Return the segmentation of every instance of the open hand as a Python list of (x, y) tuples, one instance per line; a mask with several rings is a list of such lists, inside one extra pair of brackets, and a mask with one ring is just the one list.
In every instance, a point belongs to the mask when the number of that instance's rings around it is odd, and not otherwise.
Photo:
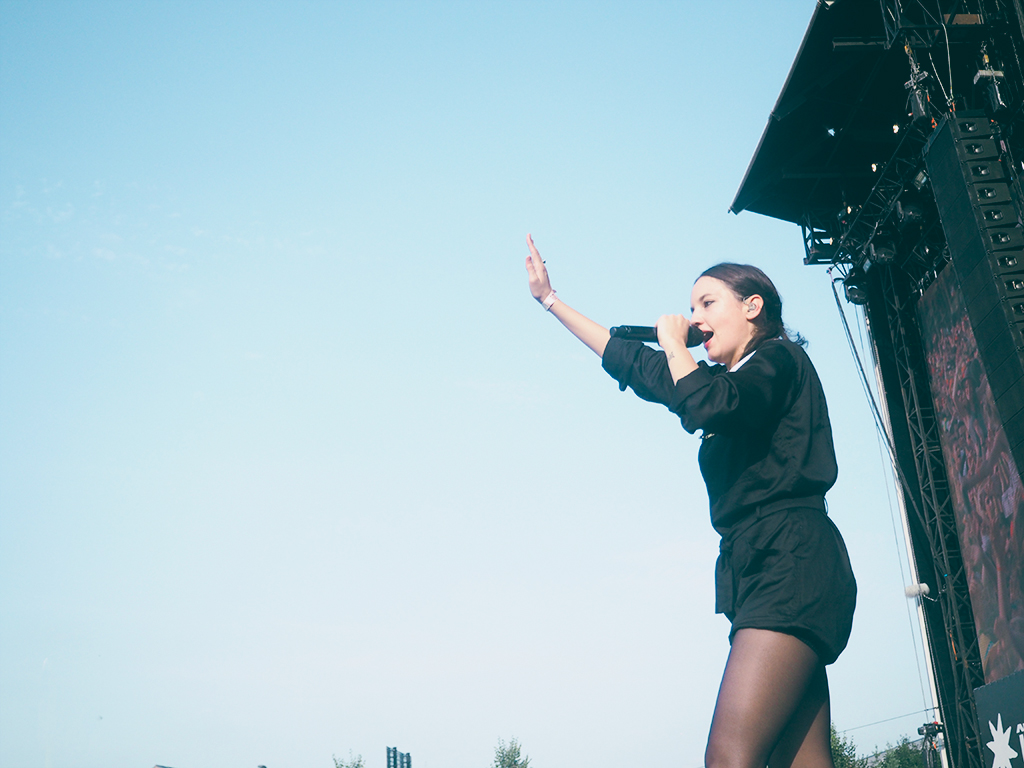
[(526, 266), (531, 294), (538, 302), (542, 302), (551, 293), (552, 289), (546, 268), (542, 259), (532, 240), (532, 236), (528, 234), (527, 239), (530, 255), (526, 257)]

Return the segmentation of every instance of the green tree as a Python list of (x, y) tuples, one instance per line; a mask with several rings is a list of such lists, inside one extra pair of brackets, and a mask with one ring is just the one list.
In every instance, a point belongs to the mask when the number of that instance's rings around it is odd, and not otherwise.
[(332, 755), (335, 768), (365, 768), (365, 763), (363, 757), (360, 755), (353, 757), (351, 751), (350, 751), (348, 760), (339, 760), (336, 756)]
[(840, 737), (835, 728), (834, 724), (830, 724), (830, 736), (832, 757), (836, 768), (865, 768), (866, 760), (863, 758), (858, 758), (856, 754), (856, 747), (852, 740), (845, 737)]
[(926, 758), (924, 752), (916, 746), (911, 744), (905, 736), (896, 746), (888, 745), (885, 751), (881, 754), (880, 759), (872, 768), (926, 768)]
[(927, 768), (926, 756), (922, 750), (909, 742), (908, 738), (904, 737), (894, 746), (890, 744), (883, 750), (870, 757), (856, 757), (856, 746), (852, 740), (845, 737), (840, 737), (833, 724), (830, 728), (831, 749), (835, 768), (873, 768)]
[(495, 756), (492, 768), (529, 768), (530, 760), (528, 756), (521, 756), (521, 746), (515, 738), (513, 737), (507, 745), (500, 738), (497, 746), (495, 749)]

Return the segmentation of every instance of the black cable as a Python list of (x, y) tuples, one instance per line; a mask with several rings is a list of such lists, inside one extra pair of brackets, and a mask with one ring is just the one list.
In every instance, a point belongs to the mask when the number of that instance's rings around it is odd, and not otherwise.
[(836, 733), (844, 733), (888, 722), (912, 716), (930, 712), (932, 709), (926, 709), (909, 713), (862, 725), (840, 731)]
[(832, 279), (832, 289), (835, 300), (850, 347), (855, 359), (865, 393), (869, 402), (878, 432), (885, 442), (890, 455), (893, 467), (901, 484), (905, 491), (905, 498), (910, 504), (915, 514), (921, 521), (925, 522), (923, 515), (914, 497), (912, 488), (909, 483), (896, 455), (895, 447), (885, 429), (880, 411), (869, 386), (862, 362), (858, 353), (835, 286), (836, 279)]
[[(836, 279), (831, 280), (833, 293), (850, 349), (855, 361), (864, 391), (874, 418), (878, 435), (885, 443), (893, 469), (906, 490), (905, 496), (913, 506), (915, 513), (920, 516), (920, 512), (909, 489), (909, 485), (901, 468), (895, 452), (894, 446), (884, 426), (880, 409), (870, 388), (865, 369), (854, 340), (836, 288)], [(915, 653), (918, 669), (919, 683), (922, 689), (922, 697), (925, 698), (925, 690), (923, 677), (920, 666), (920, 661)], [(911, 627), (912, 641), (916, 646), (916, 636), (913, 631), (913, 622), (910, 616), (908, 603), (908, 617)], [(901, 578), (906, 581), (901, 559), (900, 564)], [(899, 547), (897, 538), (897, 554), (899, 557)], [(892, 517), (891, 500), (890, 502), (890, 516)], [(895, 522), (893, 522), (895, 539)], [(926, 642), (923, 637), (921, 642)]]
[(832, 290), (836, 304), (844, 329), (849, 346), (854, 358), (864, 392), (869, 404), (879, 435), (885, 442), (891, 458), (895, 463), (895, 449), (887, 432), (884, 427), (883, 419), (870, 387), (863, 364), (858, 352), (836, 288), (837, 279), (832, 279), (831, 284)]
[[(908, 580), (904, 568), (904, 552), (906, 552), (908, 563), (910, 558), (910, 553), (905, 549), (901, 550), (899, 534), (897, 528), (896, 516), (888, 482), (883, 482), (886, 492), (888, 509), (889, 509), (895, 548), (901, 577), (901, 584), (907, 584)], [(923, 628), (915, 623), (909, 598), (906, 602), (908, 625), (911, 635), (912, 644), (917, 651), (918, 631), (922, 633), (921, 641), (924, 645)], [(914, 654), (922, 697), (922, 703), (928, 706), (928, 696), (926, 692), (925, 675), (922, 670), (921, 663), (921, 655), (915, 652)], [(858, 324), (858, 338), (861, 349), (866, 346), (863, 333), (863, 324)], [(884, 449), (880, 439), (877, 443), (880, 461), (883, 466), (885, 462)], [(904, 547), (907, 548), (907, 543), (904, 539)]]

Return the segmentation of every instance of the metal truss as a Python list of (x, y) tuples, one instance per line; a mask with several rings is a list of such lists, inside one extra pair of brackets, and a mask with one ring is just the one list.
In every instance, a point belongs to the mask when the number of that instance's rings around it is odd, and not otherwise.
[(908, 44), (915, 48), (929, 48), (938, 43), (947, 44), (951, 26), (973, 26), (1004, 23), (1014, 19), (1024, 31), (1024, 5), (1018, 0), (879, 0), (886, 34), (886, 49), (898, 44)]
[(955, 16), (965, 17), (976, 16), (977, 20), (971, 23), (980, 23), (984, 16), (982, 6), (985, 0), (956, 0), (944, 2), (936, 0), (880, 0), (882, 13), (886, 34), (886, 49), (895, 44), (909, 44), (913, 47), (929, 48), (941, 39), (948, 39), (948, 26)]
[(806, 215), (801, 227), (805, 250), (804, 265), (830, 265), (834, 266), (841, 263), (848, 263), (838, 254), (834, 245), (832, 233), (815, 225), (811, 219), (811, 215)]
[(913, 282), (914, 291), (920, 295), (934, 282), (938, 274), (950, 260), (950, 256), (939, 217), (936, 213), (923, 228), (920, 237), (912, 247), (906, 249), (897, 263)]
[(858, 210), (850, 210), (853, 219), (835, 244), (833, 263), (852, 264), (854, 269), (862, 267), (867, 259), (870, 244), (882, 225), (889, 220), (900, 196), (924, 165), (922, 152), (931, 131), (931, 123), (926, 120), (919, 120), (910, 124), (892, 157), (881, 171), (877, 182)]
[(915, 289), (901, 281), (895, 268), (879, 269), (882, 297), (914, 463), (917, 488), (911, 487), (908, 477), (900, 477), (906, 487), (909, 510), (915, 512), (925, 533), (939, 584), (936, 597), (941, 612), (944, 637), (930, 637), (931, 646), (945, 645), (952, 663), (944, 670), (937, 668), (935, 672), (951, 676), (950, 680), (940, 681), (940, 690), (949, 691), (945, 696), (940, 694), (940, 705), (948, 736), (946, 744), (954, 768), (983, 768), (983, 754), (979, 737), (973, 690), (984, 683), (980, 653), (960, 544), (928, 381), (914, 309)]

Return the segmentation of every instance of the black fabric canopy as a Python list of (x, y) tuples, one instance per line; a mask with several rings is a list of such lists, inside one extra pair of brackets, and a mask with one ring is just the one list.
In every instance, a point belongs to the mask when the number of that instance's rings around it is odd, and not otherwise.
[(830, 5), (817, 5), (795, 60), (730, 210), (735, 213), (746, 210), (792, 222), (827, 228), (845, 204), (862, 202), (878, 177), (871, 164), (879, 168), (891, 157), (901, 137), (894, 129), (908, 123), (908, 93), (903, 84), (911, 77), (907, 56), (900, 45), (886, 49), (886, 33), (877, 0), (843, 0)]

